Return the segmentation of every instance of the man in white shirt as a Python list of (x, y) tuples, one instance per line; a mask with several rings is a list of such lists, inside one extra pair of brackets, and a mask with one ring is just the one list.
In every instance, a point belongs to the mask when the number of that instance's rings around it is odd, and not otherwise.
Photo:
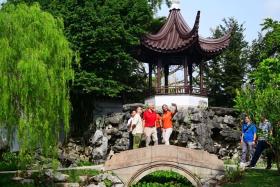
[(132, 126), (133, 142), (133, 149), (139, 148), (141, 141), (144, 128), (143, 127), (143, 122), (141, 116), (142, 112), (142, 108), (140, 107), (139, 106), (136, 110), (137, 113), (136, 114), (133, 118), (132, 122)]

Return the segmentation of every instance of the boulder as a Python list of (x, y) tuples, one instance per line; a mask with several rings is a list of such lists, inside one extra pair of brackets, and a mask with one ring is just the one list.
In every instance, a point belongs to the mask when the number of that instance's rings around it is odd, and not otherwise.
[(181, 132), (180, 130), (177, 138), (178, 142), (178, 144), (184, 144), (188, 143), (188, 141), (192, 139), (192, 132), (189, 130), (181, 130)]
[(105, 124), (109, 124), (108, 123), (113, 125), (117, 125), (123, 122), (123, 121), (125, 114), (123, 113), (116, 113), (112, 114), (109, 118), (108, 116), (105, 120)]
[(113, 186), (116, 186), (123, 187), (124, 185), (120, 179), (116, 176), (112, 175), (108, 173), (102, 173), (104, 174), (100, 174), (96, 176), (94, 176), (89, 180), (92, 181), (97, 181), (95, 182), (99, 183), (107, 179), (108, 180), (112, 182)]
[(235, 119), (231, 116), (225, 115), (223, 122), (226, 124), (234, 126), (235, 125), (239, 123), (236, 123)]
[(121, 138), (122, 136), (122, 132), (121, 132), (116, 128), (109, 128), (111, 129), (106, 129), (105, 131), (106, 135), (109, 135)]
[(58, 187), (80, 187), (79, 183), (55, 183), (55, 185), (53, 186)]
[(203, 148), (199, 143), (195, 142), (188, 142), (188, 143), (187, 147), (191, 149), (203, 149)]
[(232, 108), (215, 107), (214, 107), (213, 107), (208, 108), (215, 112), (216, 115), (220, 116), (231, 115), (236, 116), (236, 111)]
[(241, 136), (241, 132), (239, 131), (228, 128), (223, 128), (220, 133), (222, 137), (223, 135), (224, 139), (224, 140), (229, 142), (231, 141), (235, 141), (235, 142), (239, 141)]
[(197, 135), (197, 139), (201, 146), (206, 150), (211, 153), (215, 152), (214, 151), (214, 143), (212, 138), (211, 137), (212, 132), (211, 130), (206, 124), (200, 123), (201, 124), (197, 124), (197, 126), (195, 130), (195, 131)]
[(116, 140), (116, 141), (114, 145), (111, 149), (115, 152), (119, 152), (123, 151), (128, 150), (129, 140), (128, 138), (123, 138)]
[(81, 153), (82, 151), (83, 153), (84, 149), (82, 146), (77, 145), (75, 148), (76, 151)]
[(94, 137), (91, 137), (89, 141), (90, 141), (90, 143), (94, 146), (100, 146), (103, 142), (102, 143), (103, 139), (103, 136), (104, 138), (103, 132), (100, 130), (96, 130), (96, 131), (93, 136)]
[(89, 146), (87, 146), (86, 148), (85, 146), (85, 151), (84, 152), (86, 156), (90, 156), (92, 154), (93, 148)]
[(83, 183), (87, 181), (88, 180), (88, 176), (79, 176), (79, 181)]
[(220, 149), (218, 154), (223, 157), (228, 155), (228, 150), (226, 148), (222, 148)]
[(123, 111), (126, 112), (130, 112), (132, 110), (136, 110), (137, 107), (142, 107), (143, 109), (145, 105), (142, 103), (133, 103), (131, 104), (127, 104), (123, 105)]
[(193, 122), (202, 122), (202, 117), (201, 113), (196, 113), (192, 115), (191, 114), (190, 120)]
[(174, 115), (173, 120), (181, 122), (183, 122), (185, 117), (184, 112), (180, 111), (179, 111)]
[(63, 174), (60, 172), (54, 172), (53, 170), (49, 169), (47, 170), (46, 170), (44, 174), (48, 177), (55, 181), (56, 182), (65, 182), (69, 179), (69, 175)]
[(93, 150), (92, 155), (92, 159), (95, 161), (99, 161), (97, 162), (104, 160), (105, 160), (107, 154), (108, 144), (108, 139), (105, 137), (103, 137), (103, 142), (104, 142), (101, 146), (94, 149)]
[(101, 183), (95, 184), (90, 184), (86, 187), (106, 187), (106, 186), (102, 181)]
[(95, 127), (96, 125), (96, 129), (100, 129), (104, 128), (105, 124), (105, 117), (103, 116), (97, 116), (94, 121)]

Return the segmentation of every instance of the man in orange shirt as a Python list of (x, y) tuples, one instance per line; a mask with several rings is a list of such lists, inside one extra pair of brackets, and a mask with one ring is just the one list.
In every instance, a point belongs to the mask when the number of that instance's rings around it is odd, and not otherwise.
[(150, 144), (151, 140), (152, 137), (154, 144), (154, 145), (158, 145), (157, 131), (156, 128), (156, 120), (157, 118), (154, 105), (150, 103), (148, 109), (144, 112), (143, 116), (144, 128), (144, 132), (146, 140), (146, 146), (147, 148)]

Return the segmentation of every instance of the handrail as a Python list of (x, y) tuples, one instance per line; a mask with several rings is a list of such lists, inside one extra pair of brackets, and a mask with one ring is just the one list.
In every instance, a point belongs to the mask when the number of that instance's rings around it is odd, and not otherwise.
[(149, 90), (148, 93), (149, 96), (154, 95), (181, 95), (185, 94), (194, 95), (207, 96), (207, 92), (205, 88), (201, 89), (198, 87), (192, 87), (192, 88), (189, 86), (163, 86), (159, 87), (153, 87), (152, 90)]

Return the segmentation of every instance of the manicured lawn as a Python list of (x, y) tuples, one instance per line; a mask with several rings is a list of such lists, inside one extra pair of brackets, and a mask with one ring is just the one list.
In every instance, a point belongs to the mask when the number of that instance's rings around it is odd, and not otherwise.
[(247, 170), (241, 180), (235, 183), (231, 184), (227, 184), (222, 187), (234, 187), (238, 186), (245, 187), (280, 187), (280, 174), (279, 176), (276, 170), (254, 169), (250, 169), (252, 170)]

